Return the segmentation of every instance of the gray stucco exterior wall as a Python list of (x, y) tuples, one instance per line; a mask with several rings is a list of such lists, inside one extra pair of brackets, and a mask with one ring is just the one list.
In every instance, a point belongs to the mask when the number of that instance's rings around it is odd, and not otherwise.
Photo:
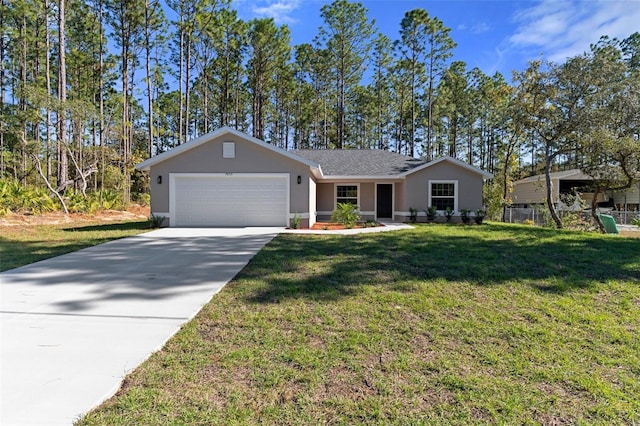
[(479, 174), (467, 169), (446, 161), (444, 161), (425, 169), (418, 171), (407, 176), (404, 186), (405, 199), (401, 210), (407, 213), (410, 207), (416, 208), (421, 212), (428, 208), (428, 186), (430, 180), (449, 181), (457, 181), (458, 185), (458, 208), (456, 213), (463, 209), (468, 209), (474, 211), (483, 207), (483, 177)]
[[(310, 204), (309, 200), (311, 172), (309, 166), (240, 138), (232, 134), (227, 134), (210, 141), (150, 167), (151, 189), (151, 212), (155, 214), (169, 213), (169, 173), (290, 173), (290, 212), (308, 212)], [(235, 158), (223, 158), (223, 142), (235, 142)], [(158, 184), (158, 176), (162, 176), (162, 183)], [(301, 184), (296, 183), (301, 175)]]
[(317, 203), (316, 207), (317, 211), (323, 211), (328, 212), (333, 211), (335, 202), (334, 191), (334, 183), (318, 183), (317, 186), (316, 197), (317, 195)]
[[(364, 212), (370, 212), (375, 210), (375, 182), (365, 182), (360, 185), (360, 210)], [(374, 215), (369, 215), (372, 219)]]

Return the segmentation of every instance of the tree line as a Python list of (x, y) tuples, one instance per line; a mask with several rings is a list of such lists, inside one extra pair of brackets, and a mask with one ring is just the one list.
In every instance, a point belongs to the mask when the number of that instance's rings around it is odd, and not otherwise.
[(228, 0), (89, 0), (0, 0), (0, 177), (28, 185), (46, 186), (63, 203), (66, 192), (116, 191), (127, 201), (147, 191), (148, 182), (133, 170), (134, 164), (227, 124), (284, 149), (381, 149), (429, 159), (446, 154), (494, 173), (496, 177), (487, 190), (487, 201), (496, 212), (508, 205), (511, 182), (518, 177), (558, 167), (580, 167), (616, 182), (599, 179), (601, 188), (627, 184), (626, 174), (638, 173), (640, 33), (621, 40), (602, 37), (590, 50), (561, 64), (533, 60), (525, 71), (514, 71), (511, 84), (502, 74), (489, 75), (454, 58), (455, 45), (447, 25), (421, 8), (406, 12), (398, 27), (398, 37), (394, 40), (379, 32), (362, 3), (338, 0), (320, 7), (323, 23), (312, 42), (293, 46), (287, 25), (278, 26), (271, 18), (242, 21)]

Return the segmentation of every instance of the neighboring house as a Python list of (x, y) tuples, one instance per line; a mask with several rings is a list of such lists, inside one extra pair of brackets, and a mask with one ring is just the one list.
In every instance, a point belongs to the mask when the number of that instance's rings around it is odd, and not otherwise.
[[(564, 202), (569, 195), (580, 194), (580, 198), (590, 203), (593, 197), (590, 187), (593, 180), (579, 169), (573, 169), (565, 171), (551, 173), (552, 197), (553, 202), (561, 208), (565, 208)], [(546, 203), (546, 189), (545, 174), (528, 177), (513, 183), (512, 206), (517, 207), (527, 207)], [(598, 202), (601, 207), (615, 207), (619, 210), (638, 210), (640, 202), (640, 184), (636, 184), (626, 192), (620, 191), (609, 191), (599, 194)]]
[(364, 219), (408, 220), (410, 207), (422, 212), (433, 204), (443, 211), (449, 205), (457, 212), (463, 209), (475, 210), (483, 207), (482, 191), (483, 180), (493, 175), (450, 157), (445, 157), (429, 162), (380, 150), (306, 150), (286, 151), (228, 127), (223, 127), (140, 163), (135, 168), (150, 173), (151, 191), (151, 214), (168, 218), (168, 226), (289, 226), (294, 216), (300, 218), (303, 226), (311, 226), (318, 220), (328, 220), (338, 202), (350, 202), (358, 206)]

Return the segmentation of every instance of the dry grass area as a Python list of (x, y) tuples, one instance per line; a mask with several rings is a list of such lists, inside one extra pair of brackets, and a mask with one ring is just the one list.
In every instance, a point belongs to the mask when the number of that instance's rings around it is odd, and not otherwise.
[(9, 226), (54, 225), (73, 224), (77, 224), (100, 221), (105, 222), (116, 222), (148, 219), (150, 212), (149, 206), (142, 206), (134, 204), (128, 207), (126, 211), (113, 210), (101, 211), (94, 214), (73, 213), (67, 214), (60, 212), (53, 212), (34, 215), (35, 214), (11, 213), (4, 216), (0, 216), (0, 227)]
[(626, 230), (620, 231), (620, 235), (626, 238), (640, 238), (640, 227), (638, 230), (628, 231)]
[(0, 271), (11, 269), (38, 261), (109, 241), (115, 239), (134, 235), (149, 230), (148, 218), (148, 207), (133, 206), (127, 211), (104, 211), (93, 215), (79, 214), (49, 213), (40, 215), (12, 214), (0, 218)]

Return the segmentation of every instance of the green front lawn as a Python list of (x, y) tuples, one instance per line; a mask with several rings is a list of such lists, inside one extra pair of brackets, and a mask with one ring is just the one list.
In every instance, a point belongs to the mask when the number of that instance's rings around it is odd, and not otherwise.
[(491, 224), (483, 226), (424, 225), (412, 231), (352, 236), (320, 236), (280, 235), (255, 257), (248, 266), (160, 351), (127, 377), (118, 394), (78, 423), (82, 425), (179, 424), (466, 424), (475, 423), (526, 424), (634, 424), (640, 420), (640, 240), (508, 225)]
[(25, 225), (3, 226), (0, 230), (0, 272), (56, 256), (75, 251), (116, 239), (134, 235), (144, 232), (149, 231), (148, 221), (144, 220), (119, 222), (104, 222), (96, 220), (68, 224), (44, 225)]

